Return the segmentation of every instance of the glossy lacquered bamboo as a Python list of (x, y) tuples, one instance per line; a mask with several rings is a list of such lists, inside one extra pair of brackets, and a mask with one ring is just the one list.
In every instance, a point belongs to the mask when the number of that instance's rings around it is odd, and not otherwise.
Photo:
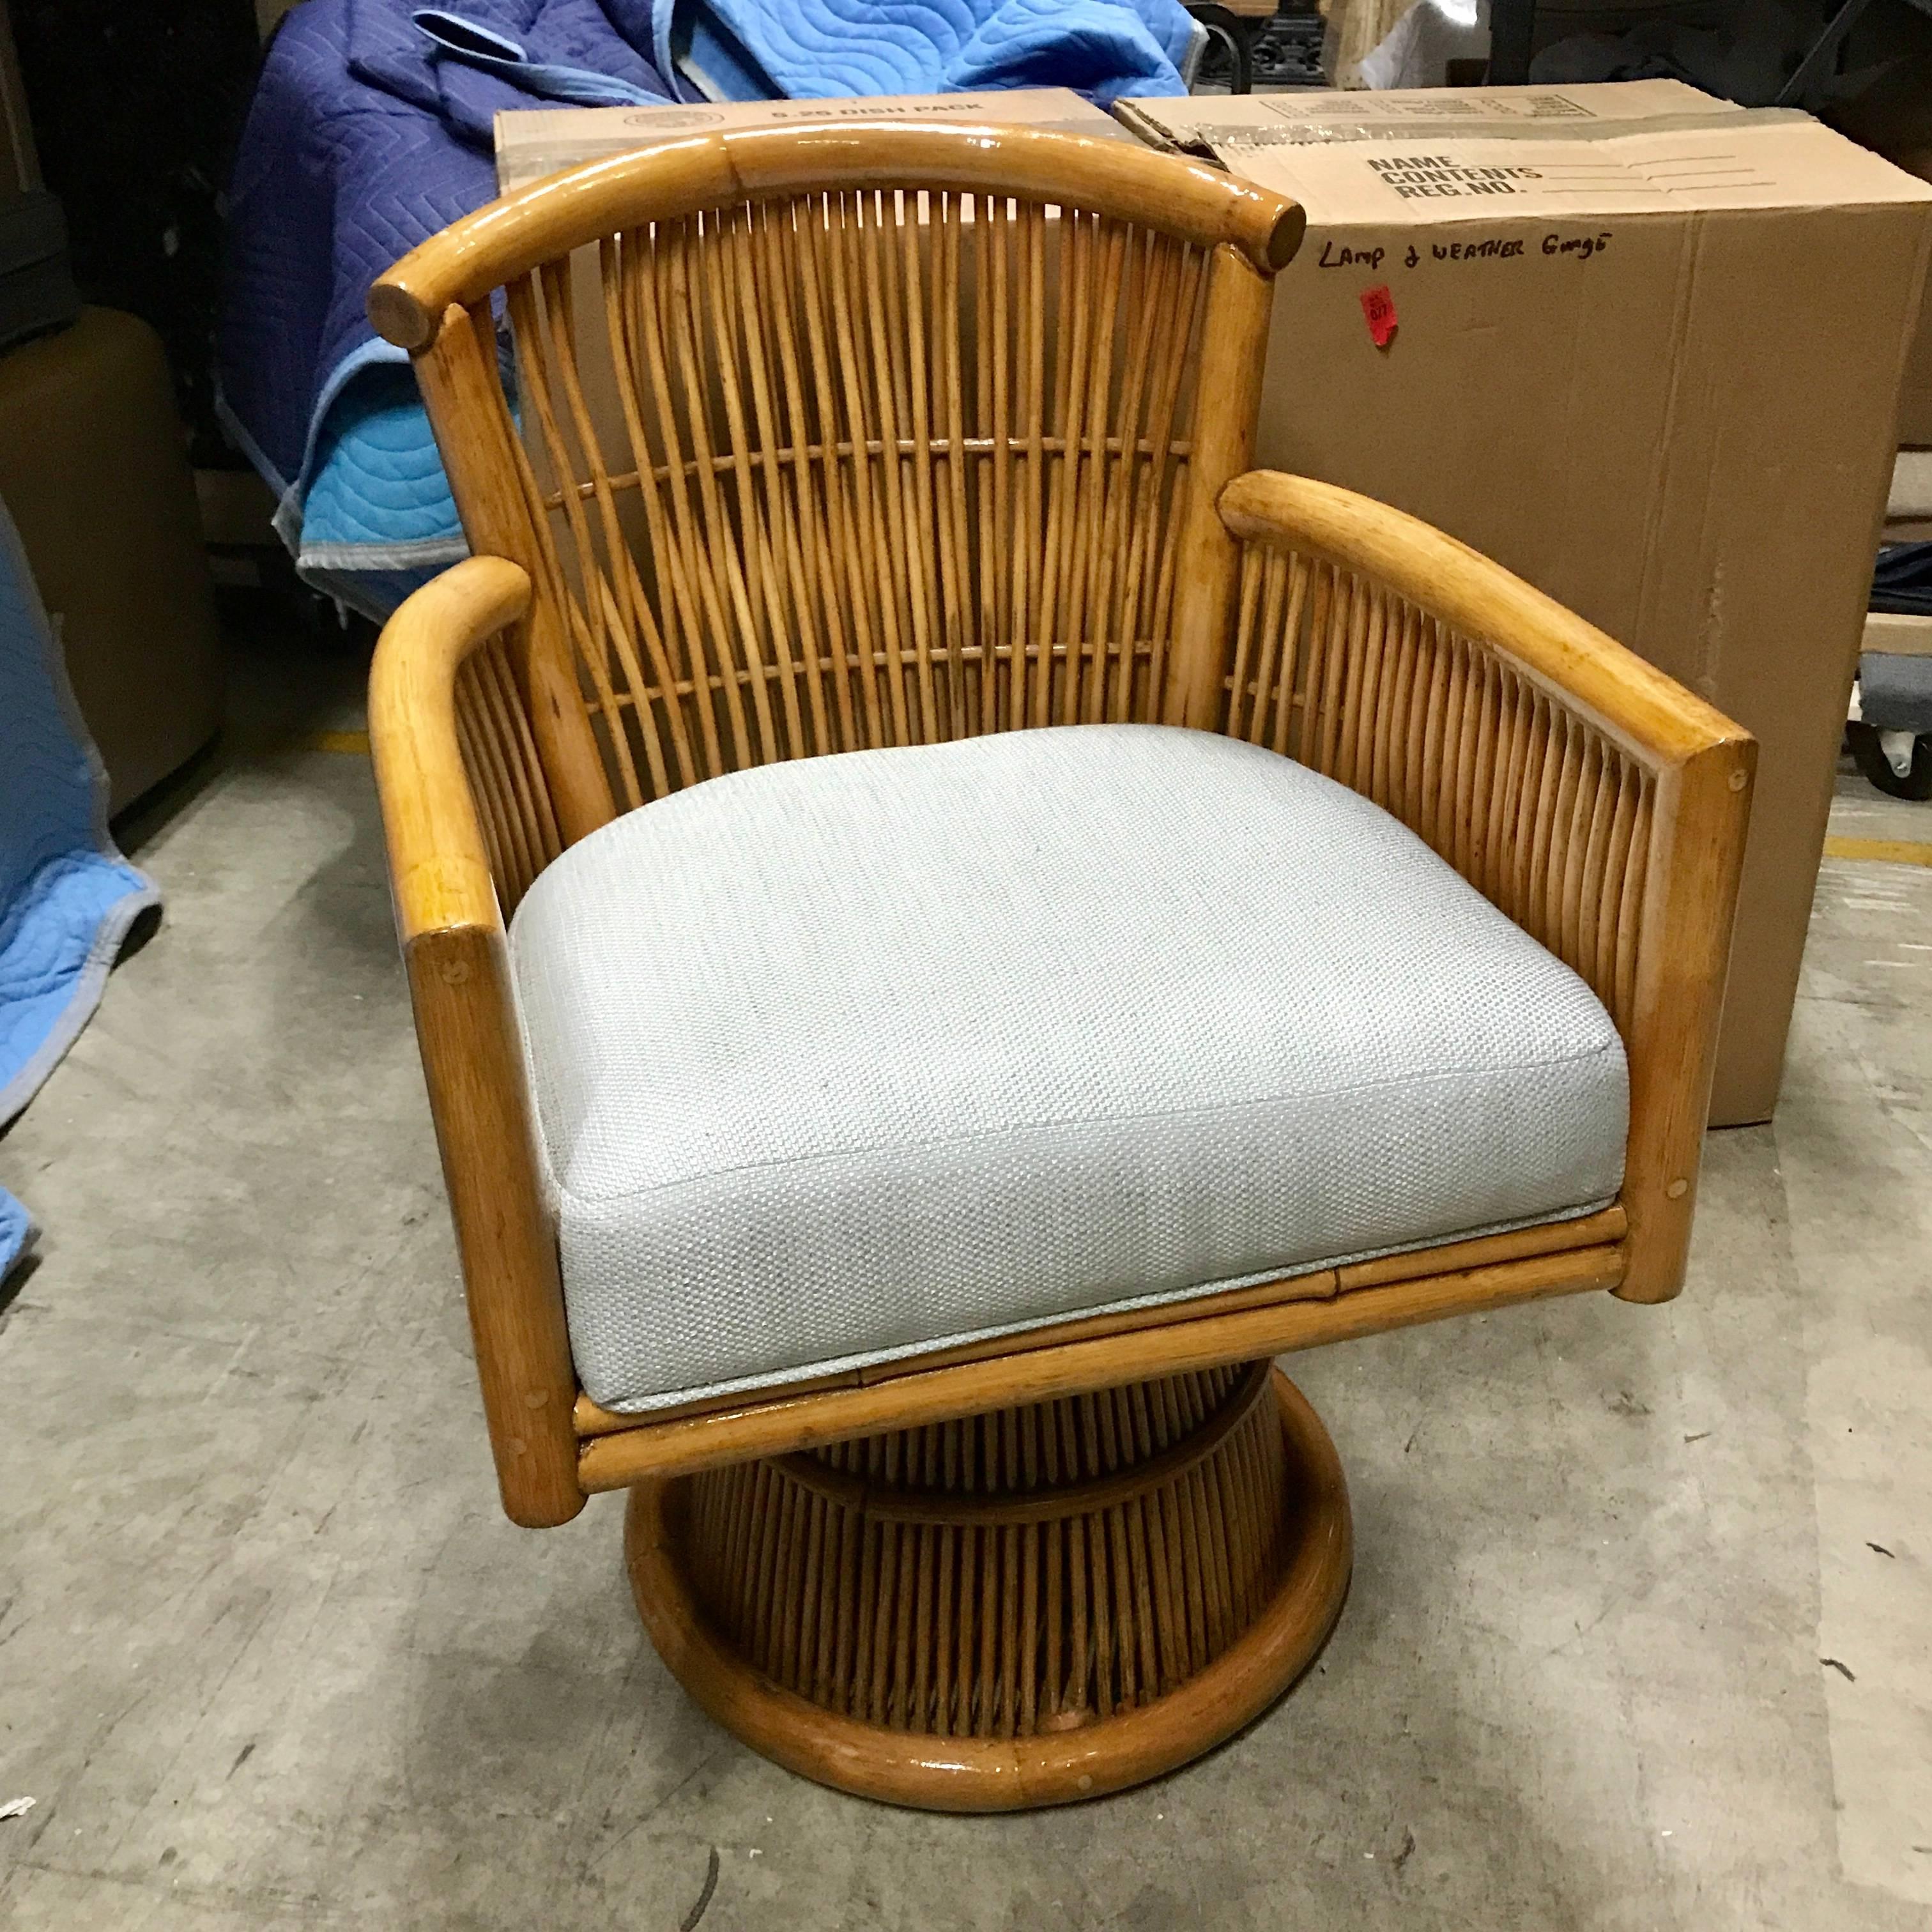
[(1229, 485), (1220, 504), (1229, 530), (1247, 543), (1220, 726), (1336, 777), (1393, 812), (1593, 987), (1619, 1027), (1630, 1066), (1630, 1116), (1622, 1204), (1628, 1221), (1628, 1266), (1618, 1294), (1637, 1301), (1668, 1300), (1682, 1284), (1756, 747), (1741, 728), (1613, 640), (1489, 560), (1391, 508), (1309, 478), (1252, 472)]
[(500, 652), (501, 634), (525, 616), (530, 586), (524, 571), (500, 557), (476, 557), (456, 566), (410, 600), (384, 632), (372, 671), (368, 715), (395, 904), (430, 1102), (460, 1250), (483, 1401), (505, 1509), (518, 1522), (539, 1527), (567, 1521), (582, 1508), (572, 1411), (578, 1390), (566, 1329), (554, 1232), (541, 1189), (521, 1041), (513, 1008), (500, 898), (555, 854), (557, 840), (526, 725)]
[(626, 1540), (636, 1600), (657, 1648), (687, 1689), (718, 1720), (778, 1762), (832, 1785), (886, 1802), (951, 1810), (998, 1810), (1073, 1802), (1138, 1783), (1192, 1759), (1257, 1716), (1312, 1659), (1340, 1610), (1352, 1562), (1348, 1505), (1340, 1465), (1321, 1423), (1285, 1378), (1259, 1364), (1155, 1381), (880, 1438), (783, 1465), (761, 1462), (633, 1490)]
[[(1228, 616), (1240, 560), (1240, 546), (1219, 514), (1216, 493), (1204, 487), (1192, 494), (1180, 530), (1172, 663), (1162, 700), (1166, 722), (1204, 729), (1216, 728), (1225, 678)], [(1193, 459), (1197, 478), (1239, 478), (1252, 464), (1256, 414), (1273, 310), (1273, 282), (1230, 250), (1219, 251), (1210, 271), (1210, 302), (1218, 374), (1199, 398)]]
[(413, 352), (427, 345), (449, 304), (473, 305), (506, 281), (562, 257), (590, 236), (612, 233), (648, 220), (676, 221), (705, 210), (840, 188), (994, 195), (1086, 208), (1114, 220), (1155, 226), (1205, 249), (1224, 243), (1240, 248), (1259, 268), (1272, 274), (1292, 259), (1305, 230), (1305, 216), (1295, 203), (1216, 168), (1157, 154), (1134, 143), (1035, 129), (968, 124), (916, 126), (885, 119), (809, 122), (669, 140), (561, 173), (476, 211), (418, 246), (375, 284), (368, 303), (372, 321), (387, 340)]
[(1563, 708), (1634, 753), (1658, 762), (1681, 759), (1714, 746), (1750, 743), (1741, 728), (1660, 670), (1490, 559), (1420, 520), (1349, 490), (1306, 477), (1257, 470), (1238, 477), (1220, 496), (1220, 514), (1238, 538), (1293, 550), (1343, 568), (1507, 656)]
[[(1212, 247), (1066, 202), (845, 187), (665, 218), (662, 196), (644, 196), (620, 231), (593, 238), (602, 314), (586, 314), (584, 278), (551, 261), (508, 284), (526, 454), (498, 380), (486, 304), (455, 305), (416, 358), (472, 544), (522, 562), (538, 586), (520, 676), (568, 839), (625, 809), (718, 773), (801, 755), (945, 740), (1004, 728), (1162, 716), (1208, 723), (1218, 692), (1220, 637), (1238, 550), (1214, 511), (1215, 494), (1247, 461), (1268, 312), (1269, 279), (1228, 242)], [(613, 405), (593, 410), (588, 340), (602, 334)]]
[(476, 556), (507, 559), (523, 569), (532, 584), (530, 610), (514, 640), (509, 664), (542, 759), (556, 823), (567, 842), (608, 820), (612, 810), (610, 796), (580, 698), (564, 629), (568, 620), (558, 560), (545, 538), (542, 508), (524, 450), (510, 416), (497, 372), (495, 334), (486, 303), (476, 314), (453, 308), (436, 340), (413, 363), (458, 511)]

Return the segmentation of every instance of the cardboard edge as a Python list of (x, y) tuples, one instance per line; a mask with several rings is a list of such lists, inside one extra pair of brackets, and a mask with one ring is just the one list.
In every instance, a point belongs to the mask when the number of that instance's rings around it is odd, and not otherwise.
[(1888, 656), (1932, 658), (1932, 617), (1900, 614), (1874, 612), (1868, 614), (1863, 635), (1862, 650), (1864, 652)]

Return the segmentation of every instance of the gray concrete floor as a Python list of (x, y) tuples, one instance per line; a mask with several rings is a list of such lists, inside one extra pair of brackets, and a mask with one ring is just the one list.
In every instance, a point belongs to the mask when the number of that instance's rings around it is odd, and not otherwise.
[[(145, 830), (137, 854), (166, 892), (166, 924), (116, 976), (99, 1017), (0, 1150), (0, 1175), (45, 1221), (44, 1254), (0, 1318), (0, 1800), (32, 1795), (34, 1810), (0, 1826), (0, 1926), (205, 1932), (304, 1928), (677, 1928), (720, 1861), (704, 1923), (720, 1928), (1909, 1928), (1932, 1924), (1932, 869), (1828, 861), (1779, 1123), (1712, 1139), (1690, 1291), (1661, 1311), (1585, 1298), (1329, 1349), (1295, 1364), (1351, 1470), (1360, 1550), (1352, 1600), (1318, 1668), (1252, 1730), (1194, 1768), (1098, 1806), (1011, 1820), (934, 1820), (852, 1802), (788, 1776), (737, 1745), (689, 1706), (644, 1642), (620, 1574), (616, 1498), (558, 1532), (519, 1532), (496, 1514), (430, 1136), (392, 939), (368, 762), (294, 735), (356, 724), (353, 662), (258, 649), (244, 662), (237, 740)], [(1932, 808), (1890, 805), (1845, 777), (1834, 829), (1852, 836), (1932, 840)]]

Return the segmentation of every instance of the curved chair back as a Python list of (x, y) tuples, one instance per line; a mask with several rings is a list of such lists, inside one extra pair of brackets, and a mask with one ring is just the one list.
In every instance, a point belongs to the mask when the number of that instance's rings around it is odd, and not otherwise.
[[(1211, 725), (1221, 708), (1238, 547), (1214, 512), (1220, 489), (1249, 464), (1274, 274), (1293, 255), (1304, 224), (1294, 205), (1215, 170), (1118, 142), (1033, 130), (867, 122), (808, 124), (676, 140), (556, 176), (490, 205), (418, 248), (376, 286), (370, 312), (383, 335), (412, 352), (472, 548), (518, 562), (536, 586), (530, 616), (502, 664), (484, 661), (474, 680), (518, 679), (555, 821), (500, 870), (524, 886), (554, 851), (622, 811), (715, 774), (787, 758), (1055, 722), (1154, 718)], [(468, 762), (479, 795), (518, 787), (516, 707), (472, 688)], [(515, 343), (510, 391), (499, 365), (496, 317), (506, 311)]]

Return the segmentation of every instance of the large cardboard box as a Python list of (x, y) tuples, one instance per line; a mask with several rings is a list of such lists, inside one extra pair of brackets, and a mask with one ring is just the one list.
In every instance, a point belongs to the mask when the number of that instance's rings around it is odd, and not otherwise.
[[(1307, 241), (1280, 282), (1257, 454), (1263, 465), (1315, 475), (1396, 504), (1494, 556), (1699, 692), (1757, 734), (1762, 746), (1711, 1118), (1721, 1125), (1768, 1119), (1774, 1105), (1892, 456), (1900, 374), (1932, 238), (1932, 188), (1798, 113), (1736, 109), (1672, 81), (1565, 87), (1137, 100), (1117, 110), (1146, 138), (1203, 155), (1300, 200), (1310, 217)], [(1395, 332), (1378, 347), (1363, 304), (1378, 290), (1393, 301)]]
[[(1820, 103), (1824, 118), (1851, 138), (1923, 179), (1932, 181), (1932, 8), (1873, 7), (1859, 19), (1846, 52), (1846, 82)], [(1898, 435), (1902, 447), (1932, 448), (1932, 302), (1922, 306), (1900, 398)]]

